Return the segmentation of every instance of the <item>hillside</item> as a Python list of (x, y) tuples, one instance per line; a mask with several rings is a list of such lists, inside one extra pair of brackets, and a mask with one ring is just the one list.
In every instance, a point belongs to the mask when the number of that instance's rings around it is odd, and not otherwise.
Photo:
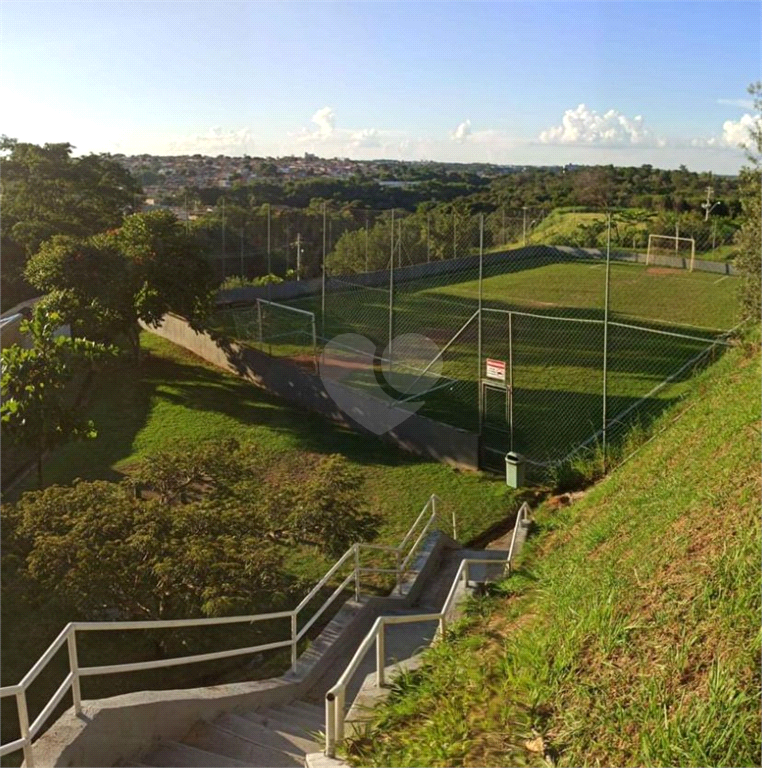
[(749, 348), (736, 349), (701, 377), (696, 393), (662, 419), (663, 432), (572, 506), (546, 505), (537, 511), (535, 533), (528, 543), (518, 571), (490, 595), (475, 601), (468, 619), (451, 640), (432, 649), (422, 670), (402, 679), (386, 704), (376, 712), (372, 733), (350, 745), (350, 759), (356, 765), (760, 765), (760, 354)]

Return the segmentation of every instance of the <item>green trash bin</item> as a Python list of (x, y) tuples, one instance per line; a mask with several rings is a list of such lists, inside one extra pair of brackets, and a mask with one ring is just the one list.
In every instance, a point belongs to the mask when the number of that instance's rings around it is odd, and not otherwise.
[(524, 486), (525, 482), (525, 469), (524, 458), (521, 454), (514, 452), (510, 452), (505, 455), (506, 475), (506, 485), (513, 488), (518, 488)]

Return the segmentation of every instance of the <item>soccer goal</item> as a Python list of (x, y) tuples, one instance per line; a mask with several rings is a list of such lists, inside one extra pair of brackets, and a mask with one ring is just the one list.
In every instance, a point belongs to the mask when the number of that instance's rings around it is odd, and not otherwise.
[[(693, 272), (695, 259), (695, 242), (694, 238), (683, 237), (668, 235), (663, 235), (649, 234), (646, 258), (646, 265), (657, 263), (657, 258), (661, 256), (677, 257), (687, 260), (689, 264), (689, 270)], [(669, 262), (663, 263), (664, 266), (670, 266)]]
[(229, 310), (227, 324), (239, 340), (257, 343), (262, 350), (274, 355), (301, 358), (306, 356), (314, 358), (317, 350), (317, 341), (315, 313), (285, 304), (257, 298), (255, 305)]
[(300, 347), (308, 347), (311, 354), (315, 355), (317, 342), (315, 313), (310, 311), (284, 304), (258, 298), (256, 302), (258, 340), (261, 344), (280, 348), (284, 354), (293, 347), (296, 353)]

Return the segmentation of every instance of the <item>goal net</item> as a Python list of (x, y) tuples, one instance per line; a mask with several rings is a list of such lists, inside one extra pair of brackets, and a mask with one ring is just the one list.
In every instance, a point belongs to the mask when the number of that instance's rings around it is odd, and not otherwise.
[(314, 358), (316, 351), (316, 328), (315, 313), (307, 310), (263, 299), (257, 299), (255, 305), (229, 311), (226, 324), (233, 331), (236, 338), (242, 341), (256, 344), (261, 350), (273, 355), (294, 357), (298, 359), (302, 357)]
[(694, 238), (664, 235), (649, 234), (646, 258), (646, 265), (652, 264), (671, 267), (678, 266), (674, 261), (675, 257), (683, 260), (683, 266), (687, 265), (690, 271), (694, 270), (695, 252), (695, 242)]

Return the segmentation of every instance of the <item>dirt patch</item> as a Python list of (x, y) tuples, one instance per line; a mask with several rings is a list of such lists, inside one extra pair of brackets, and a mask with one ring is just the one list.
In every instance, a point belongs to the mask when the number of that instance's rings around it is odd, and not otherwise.
[(680, 269), (671, 268), (663, 267), (648, 267), (645, 274), (657, 275), (682, 274), (684, 270)]

